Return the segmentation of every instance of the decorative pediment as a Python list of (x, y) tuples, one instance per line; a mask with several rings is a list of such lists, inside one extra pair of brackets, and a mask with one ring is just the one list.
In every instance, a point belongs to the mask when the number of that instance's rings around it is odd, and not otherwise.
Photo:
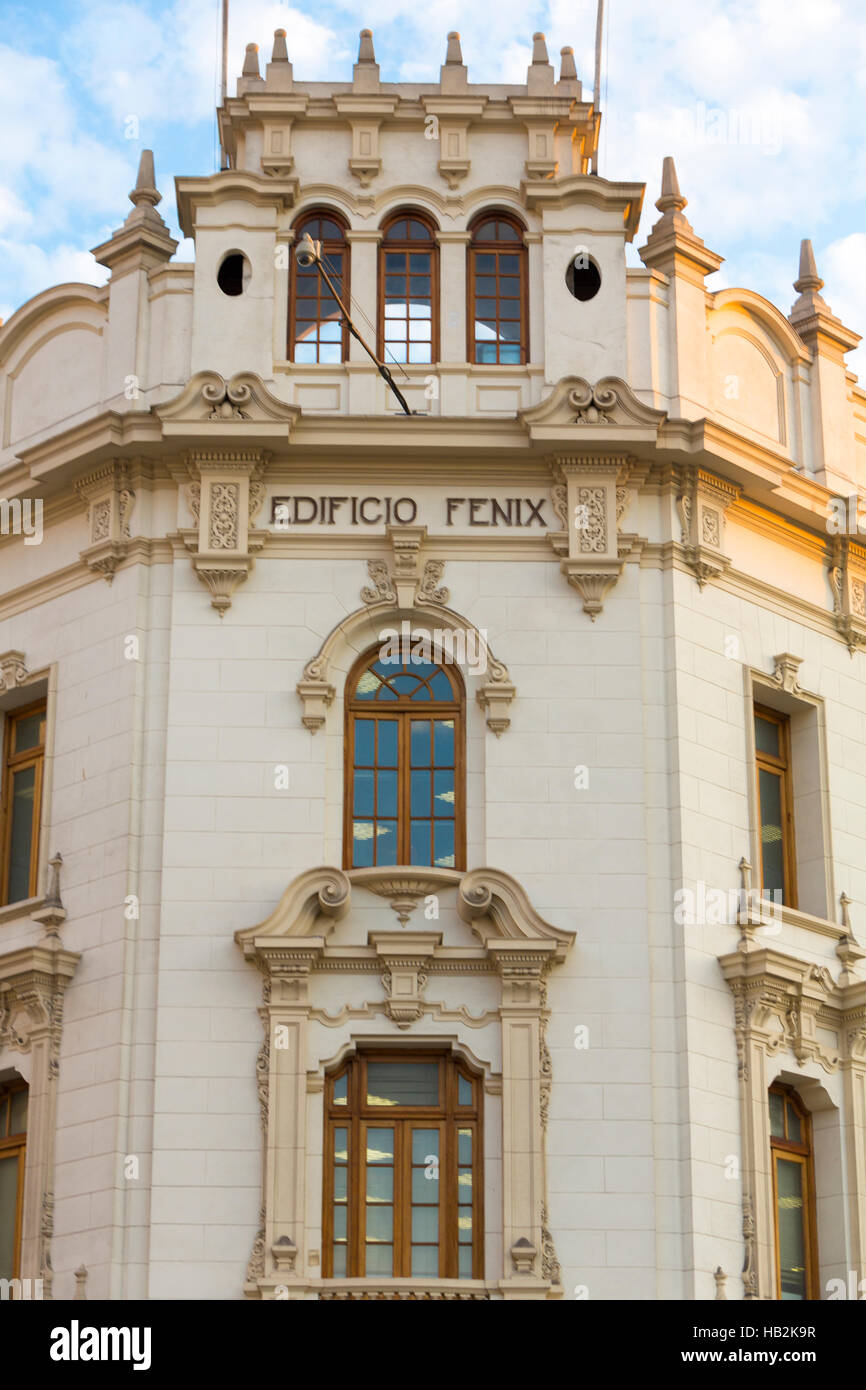
[(257, 374), (250, 372), (237, 373), (228, 382), (216, 371), (203, 371), (195, 374), (177, 396), (155, 408), (164, 437), (191, 436), (205, 439), (210, 443), (224, 434), (240, 445), (250, 440), (285, 439), (301, 413), (300, 409), (276, 397)]
[(644, 404), (622, 378), (606, 377), (592, 385), (583, 378), (565, 377), (558, 382), (550, 395), (537, 405), (519, 413), (519, 418), (527, 428), (532, 440), (551, 441), (567, 439), (570, 445), (576, 441), (591, 446), (609, 442), (613, 448), (624, 442), (633, 444), (638, 442), (655, 443), (661, 423), (666, 419), (666, 412), (656, 410)]

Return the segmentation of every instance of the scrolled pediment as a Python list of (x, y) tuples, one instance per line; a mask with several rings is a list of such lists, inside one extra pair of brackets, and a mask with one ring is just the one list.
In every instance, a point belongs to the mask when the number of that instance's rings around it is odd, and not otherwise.
[(259, 437), (270, 437), (276, 433), (284, 440), (300, 415), (300, 410), (275, 396), (255, 372), (240, 372), (226, 380), (218, 372), (209, 370), (196, 373), (177, 396), (155, 407), (155, 412), (161, 423), (164, 437), (191, 433), (209, 440), (215, 435), (229, 434), (239, 441)]
[(561, 379), (547, 397), (537, 405), (519, 413), (519, 419), (527, 428), (531, 438), (544, 441), (559, 438), (595, 444), (620, 440), (655, 442), (661, 424), (667, 418), (666, 412), (657, 410), (641, 402), (627, 383), (619, 377), (604, 377), (593, 385), (582, 378), (569, 376)]

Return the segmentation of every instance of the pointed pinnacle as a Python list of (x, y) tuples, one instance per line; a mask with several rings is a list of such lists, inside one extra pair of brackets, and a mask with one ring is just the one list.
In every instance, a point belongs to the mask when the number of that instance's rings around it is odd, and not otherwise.
[(533, 35), (533, 43), (532, 64), (548, 64), (549, 60), (545, 35), (543, 32), (538, 32)]
[(155, 178), (154, 158), (152, 150), (144, 149), (141, 153), (135, 187), (128, 195), (131, 202), (136, 206), (140, 203), (148, 203), (154, 207), (161, 201), (161, 195), (156, 187)]
[(462, 65), (463, 61), (462, 55), (460, 35), (458, 31), (452, 31), (448, 33), (447, 40), (446, 65)]
[(810, 291), (819, 291), (823, 288), (824, 282), (818, 275), (815, 257), (811, 241), (805, 238), (801, 241), (798, 278), (794, 283), (794, 288), (800, 294)]
[(288, 62), (288, 55), (286, 41), (286, 29), (278, 29), (274, 31), (274, 41), (271, 60), (273, 62)]
[(376, 61), (374, 52), (372, 31), (369, 29), (364, 29), (360, 31), (360, 42), (358, 60), (358, 64), (372, 64)]
[(245, 58), (242, 70), (242, 77), (260, 77), (258, 54), (258, 44), (251, 43), (246, 46)]
[(577, 74), (573, 50), (570, 46), (561, 48), (561, 61), (560, 80), (576, 80)]
[(662, 214), (672, 211), (679, 211), (687, 206), (687, 199), (681, 195), (674, 159), (670, 156), (666, 156), (663, 161), (661, 195), (655, 205)]

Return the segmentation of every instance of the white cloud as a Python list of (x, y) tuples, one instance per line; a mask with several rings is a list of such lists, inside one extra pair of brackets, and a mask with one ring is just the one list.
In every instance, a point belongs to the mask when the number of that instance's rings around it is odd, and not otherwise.
[(91, 254), (66, 244), (47, 250), (31, 242), (24, 243), (0, 239), (0, 260), (11, 285), (15, 286), (16, 298), (13, 303), (0, 289), (0, 319), (6, 322), (13, 312), (29, 299), (47, 288), (67, 283), (104, 284), (108, 277), (108, 271), (96, 262)]

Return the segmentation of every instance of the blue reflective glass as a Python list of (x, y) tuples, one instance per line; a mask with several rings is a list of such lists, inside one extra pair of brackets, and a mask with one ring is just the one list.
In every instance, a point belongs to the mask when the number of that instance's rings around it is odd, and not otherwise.
[(439, 765), (453, 765), (454, 759), (454, 725), (453, 720), (436, 720), (434, 724), (434, 762)]
[(397, 736), (398, 726), (396, 720), (379, 720), (378, 725), (378, 766), (383, 767), (397, 767)]
[[(452, 769), (437, 771), (434, 775), (434, 814), (438, 817), (454, 817), (455, 793), (454, 774)], [(421, 774), (413, 773), (413, 778)]]
[(374, 763), (374, 738), (375, 724), (373, 720), (355, 719), (355, 764), (370, 766)]
[(356, 817), (371, 817), (374, 813), (374, 773), (370, 771), (364, 771), (356, 770), (354, 778), (354, 799), (353, 812)]
[(418, 817), (430, 816), (430, 784), (431, 780), (429, 771), (412, 770), (411, 775), (411, 815)]
[(434, 826), (434, 851), (433, 862), (436, 866), (450, 868), (455, 867), (454, 839), (454, 821), (435, 821)]
[(397, 817), (397, 771), (380, 771), (377, 775), (377, 788), (378, 792), (377, 807), (377, 813), (379, 817)]
[(412, 720), (411, 727), (411, 764), (414, 767), (430, 765), (430, 722), (425, 719)]
[(431, 849), (430, 822), (426, 820), (412, 820), (411, 825), (411, 864), (431, 864)]

